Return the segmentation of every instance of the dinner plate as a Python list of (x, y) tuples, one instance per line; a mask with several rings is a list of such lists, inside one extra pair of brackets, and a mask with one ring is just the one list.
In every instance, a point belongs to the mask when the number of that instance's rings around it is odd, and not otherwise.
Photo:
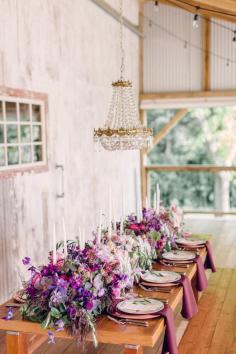
[(180, 239), (176, 239), (176, 243), (181, 245), (192, 246), (196, 246), (203, 245), (207, 242), (206, 241), (198, 239), (194, 239), (188, 238), (189, 239), (183, 238), (178, 238)]
[(177, 273), (169, 271), (162, 271), (155, 270), (151, 271), (148, 271), (141, 275), (141, 278), (146, 282), (154, 283), (159, 284), (159, 283), (162, 284), (176, 282), (180, 280), (181, 279), (181, 275)]
[(177, 250), (168, 252), (162, 254), (162, 258), (167, 260), (174, 261), (187, 261), (192, 260), (196, 258), (196, 254), (194, 252), (184, 251)]
[(118, 303), (117, 308), (120, 311), (125, 313), (132, 314), (143, 315), (156, 313), (164, 308), (164, 304), (160, 301), (155, 299), (147, 298), (133, 298), (135, 299), (130, 299), (122, 301), (123, 302)]

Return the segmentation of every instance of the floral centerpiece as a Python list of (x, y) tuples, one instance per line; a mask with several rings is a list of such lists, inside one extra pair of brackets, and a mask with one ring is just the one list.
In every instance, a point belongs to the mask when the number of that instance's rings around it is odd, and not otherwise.
[(163, 251), (169, 251), (175, 244), (175, 239), (183, 235), (183, 216), (182, 212), (179, 208), (172, 204), (169, 209), (162, 206), (158, 215), (155, 209), (149, 208), (143, 208), (142, 213), (142, 220), (138, 221), (136, 216), (133, 214), (129, 215), (125, 223), (126, 232), (134, 234), (138, 237), (146, 235), (152, 248), (156, 250), (156, 254), (160, 256)]
[(129, 286), (127, 274), (122, 274), (120, 264), (117, 258), (111, 257), (107, 258), (107, 255), (99, 250), (90, 247), (86, 245), (85, 249), (81, 250), (77, 243), (71, 243), (68, 248), (68, 256), (65, 260), (63, 254), (57, 253), (57, 264), (53, 264), (51, 253), (49, 256), (49, 263), (40, 267), (36, 267), (31, 264), (30, 260), (27, 256), (23, 261), (31, 273), (29, 281), (25, 283), (24, 290), (27, 300), (21, 310), (24, 319), (41, 323), (44, 328), (51, 328), (60, 331), (64, 329), (69, 330), (81, 343), (88, 332), (92, 333), (95, 342), (96, 342), (94, 322), (97, 316), (111, 303), (113, 298), (120, 296), (122, 291)]

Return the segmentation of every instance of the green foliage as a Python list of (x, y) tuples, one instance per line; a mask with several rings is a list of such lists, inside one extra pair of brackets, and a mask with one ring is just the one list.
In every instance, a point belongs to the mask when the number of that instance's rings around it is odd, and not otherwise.
[[(148, 165), (187, 165), (200, 164), (231, 165), (236, 163), (235, 135), (236, 129), (236, 107), (212, 107), (206, 108), (190, 109), (186, 115), (178, 125), (170, 131), (168, 135), (156, 146), (152, 150), (148, 157)], [(151, 172), (151, 179), (152, 193), (154, 191), (157, 180), (161, 187), (161, 196), (165, 206), (168, 206), (173, 201), (183, 207), (190, 209), (214, 209), (214, 196), (215, 174), (203, 172)], [(162, 128), (176, 112), (176, 110), (161, 110), (148, 110), (148, 125), (153, 128), (154, 134)], [(236, 207), (236, 176), (232, 172), (231, 177), (230, 192), (230, 199), (231, 207)]]

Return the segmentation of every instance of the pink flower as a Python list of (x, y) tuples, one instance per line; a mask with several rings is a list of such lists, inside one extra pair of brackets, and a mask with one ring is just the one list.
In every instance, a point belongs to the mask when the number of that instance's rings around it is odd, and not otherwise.
[(131, 231), (132, 230), (138, 231), (139, 229), (138, 225), (134, 224), (131, 224), (130, 227)]
[(31, 280), (32, 285), (35, 286), (35, 284), (39, 282), (42, 278), (42, 277), (41, 273), (35, 273)]
[(121, 295), (121, 289), (118, 287), (112, 289), (112, 294), (115, 298), (119, 298)]

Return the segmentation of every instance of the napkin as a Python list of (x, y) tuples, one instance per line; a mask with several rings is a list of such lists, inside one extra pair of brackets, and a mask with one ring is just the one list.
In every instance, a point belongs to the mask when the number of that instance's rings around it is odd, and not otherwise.
[(206, 241), (206, 245), (207, 255), (205, 263), (205, 268), (213, 270), (212, 271), (212, 272), (216, 272), (216, 269), (213, 257), (213, 254), (211, 244), (209, 241)]
[(164, 317), (166, 326), (165, 333), (164, 341), (162, 350), (162, 354), (167, 354), (165, 353), (174, 354), (179, 354), (179, 352), (177, 346), (175, 331), (174, 319), (173, 312), (170, 307), (167, 304), (162, 311), (157, 312)]
[(183, 275), (181, 278), (180, 283), (182, 284), (183, 288), (183, 302), (182, 309), (181, 313), (183, 317), (187, 319), (191, 319), (193, 316), (197, 314), (198, 310), (198, 307), (195, 298), (190, 281), (188, 277)]
[(208, 283), (205, 272), (204, 266), (202, 260), (200, 256), (197, 256), (195, 260), (193, 261), (196, 263), (197, 267), (197, 282), (196, 287), (198, 291), (202, 291), (207, 288), (208, 284)]

